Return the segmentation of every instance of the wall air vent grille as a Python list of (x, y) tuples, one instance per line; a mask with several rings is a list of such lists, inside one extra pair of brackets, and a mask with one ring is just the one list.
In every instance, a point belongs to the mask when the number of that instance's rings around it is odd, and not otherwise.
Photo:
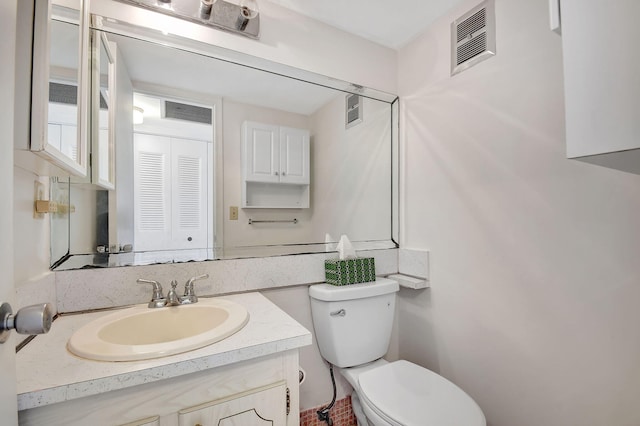
[(164, 101), (164, 106), (163, 117), (205, 124), (212, 124), (212, 109), (204, 107), (169, 101)]
[(451, 42), (452, 46), (451, 61), (451, 75), (454, 75), (496, 54), (495, 17), (495, 13), (494, 0), (486, 0), (456, 20), (451, 25)]
[(77, 93), (78, 89), (77, 86), (51, 82), (49, 84), (49, 102), (56, 103), (72, 105), (77, 105)]
[(486, 33), (483, 33), (478, 36), (472, 39), (468, 42), (461, 45), (457, 47), (457, 56), (456, 65), (459, 65), (481, 54), (486, 51), (487, 40), (486, 37)]
[(486, 8), (482, 8), (477, 12), (457, 25), (456, 31), (457, 33), (457, 41), (458, 43), (466, 39), (470, 36), (486, 27)]
[(362, 97), (358, 95), (354, 94), (349, 94), (346, 96), (345, 107), (345, 128), (349, 128), (361, 122), (362, 122), (362, 115), (363, 111), (362, 102)]

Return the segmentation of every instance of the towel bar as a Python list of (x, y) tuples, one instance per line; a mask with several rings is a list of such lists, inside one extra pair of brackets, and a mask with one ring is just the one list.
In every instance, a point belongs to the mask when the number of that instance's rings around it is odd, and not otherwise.
[(295, 218), (291, 220), (254, 220), (250, 218), (248, 222), (249, 226), (250, 225), (257, 223), (290, 223), (297, 224), (298, 222), (297, 218)]

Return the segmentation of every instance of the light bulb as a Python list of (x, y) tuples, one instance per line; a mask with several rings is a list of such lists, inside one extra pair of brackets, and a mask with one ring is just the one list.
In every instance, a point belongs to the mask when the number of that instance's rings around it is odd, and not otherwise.
[(245, 30), (250, 20), (258, 16), (259, 12), (258, 6), (256, 0), (240, 0), (239, 6), (240, 8), (240, 13), (236, 24), (237, 28), (241, 31)]
[(213, 4), (218, 0), (201, 0), (200, 11), (202, 16), (203, 15), (210, 15), (211, 13)]

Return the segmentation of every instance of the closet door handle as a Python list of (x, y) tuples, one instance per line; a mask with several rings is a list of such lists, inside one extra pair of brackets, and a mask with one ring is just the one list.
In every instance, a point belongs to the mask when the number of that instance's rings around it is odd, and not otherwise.
[(46, 303), (28, 306), (21, 309), (14, 315), (10, 304), (3, 302), (0, 306), (0, 343), (4, 343), (9, 337), (10, 331), (15, 329), (20, 334), (25, 334), (29, 335), (36, 334), (45, 334), (50, 330), (53, 318), (53, 311), (50, 303)]

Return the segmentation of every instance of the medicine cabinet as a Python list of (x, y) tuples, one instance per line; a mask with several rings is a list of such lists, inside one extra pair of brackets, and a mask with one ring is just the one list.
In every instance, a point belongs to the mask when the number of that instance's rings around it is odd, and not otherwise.
[(64, 6), (54, 3), (50, 0), (35, 0), (32, 84), (31, 137), (30, 150), (72, 175), (83, 177), (88, 176), (88, 139), (89, 61), (88, 0), (67, 1)]
[[(616, 2), (615, 7), (610, 3), (597, 0), (561, 0), (559, 14), (561, 18), (564, 74), (564, 87), (566, 118), (567, 157), (640, 175), (640, 121), (637, 114), (640, 109), (640, 86), (637, 79), (640, 74), (640, 55), (634, 43), (640, 33), (635, 19), (640, 12), (640, 1)], [(593, 32), (597, 27), (597, 35)]]
[(115, 190), (114, 141), (114, 125), (115, 44), (109, 42), (104, 32), (89, 29), (89, 0), (35, 0), (32, 76), (31, 140), (29, 149), (60, 170), (55, 175), (71, 176), (74, 183), (92, 184), (102, 189)]

